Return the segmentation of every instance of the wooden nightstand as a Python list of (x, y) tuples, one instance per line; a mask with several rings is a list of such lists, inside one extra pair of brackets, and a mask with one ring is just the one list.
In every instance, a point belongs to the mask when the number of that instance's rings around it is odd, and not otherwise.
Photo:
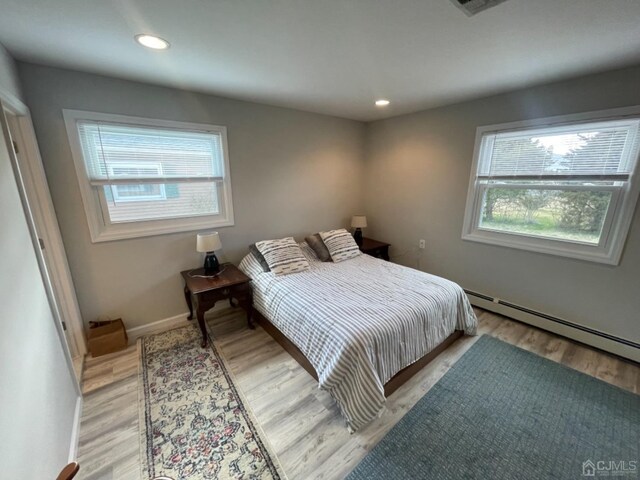
[(363, 239), (363, 243), (360, 247), (360, 250), (365, 253), (377, 258), (381, 258), (388, 261), (390, 260), (389, 256), (388, 251), (390, 244), (365, 237)]
[(254, 328), (252, 318), (253, 308), (252, 304), (253, 300), (252, 289), (250, 284), (251, 279), (235, 266), (229, 263), (221, 265), (221, 274), (211, 278), (203, 278), (204, 268), (180, 272), (185, 282), (184, 291), (185, 299), (190, 310), (189, 320), (193, 319), (193, 314), (195, 310), (199, 326), (203, 336), (202, 347), (207, 347), (207, 333), (204, 315), (210, 309), (220, 300), (228, 300), (232, 307), (241, 307), (246, 311), (249, 328)]

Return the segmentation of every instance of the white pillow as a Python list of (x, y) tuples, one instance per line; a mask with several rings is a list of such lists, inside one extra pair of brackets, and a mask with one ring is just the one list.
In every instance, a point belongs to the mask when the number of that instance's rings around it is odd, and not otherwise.
[(268, 264), (271, 271), (276, 275), (282, 275), (304, 271), (310, 268), (309, 263), (299, 246), (292, 237), (289, 237), (281, 239), (261, 241), (256, 243), (256, 247), (263, 256)]
[(324, 243), (328, 250), (332, 260), (337, 263), (360, 255), (361, 253), (359, 248), (351, 234), (344, 229), (339, 229), (326, 232), (320, 232), (320, 235)]

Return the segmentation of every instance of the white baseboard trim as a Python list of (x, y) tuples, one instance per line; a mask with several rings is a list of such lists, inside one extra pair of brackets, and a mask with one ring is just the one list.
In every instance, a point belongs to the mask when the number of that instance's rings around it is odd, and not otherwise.
[(533, 313), (529, 313), (483, 298), (477, 296), (467, 291), (468, 298), (472, 304), (483, 309), (497, 313), (539, 328), (597, 348), (631, 360), (640, 363), (640, 349), (630, 345), (599, 335), (595, 329), (588, 329), (595, 333), (580, 329), (578, 325), (574, 326), (568, 324), (572, 322), (560, 323), (540, 316)]
[(175, 316), (156, 321), (140, 326), (129, 329), (127, 329), (127, 333), (130, 345), (135, 344), (138, 338), (148, 335), (157, 333), (175, 328), (189, 324), (189, 320), (186, 319), (190, 313), (186, 312)]
[(80, 430), (82, 411), (83, 400), (82, 396), (78, 396), (75, 409), (74, 418), (71, 435), (69, 454), (68, 461), (69, 463), (77, 460)]
[[(129, 329), (127, 329), (127, 333), (130, 345), (135, 344), (138, 338), (148, 335), (155, 334), (183, 326), (189, 325), (194, 321), (197, 325), (197, 320), (195, 318), (191, 321), (187, 319), (189, 312), (185, 312), (180, 314), (159, 320), (143, 325)], [(227, 303), (223, 303), (221, 302), (207, 312), (206, 317), (207, 318), (216, 313), (230, 308)]]

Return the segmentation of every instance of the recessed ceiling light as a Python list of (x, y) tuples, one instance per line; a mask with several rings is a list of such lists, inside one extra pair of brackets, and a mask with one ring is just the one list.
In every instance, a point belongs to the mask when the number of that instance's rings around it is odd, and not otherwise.
[(390, 103), (390, 101), (385, 99), (380, 99), (375, 101), (375, 105), (379, 107), (384, 107), (389, 105)]
[(151, 35), (145, 34), (140, 34), (135, 36), (135, 40), (140, 44), (148, 48), (159, 50), (164, 50), (169, 48), (170, 44), (165, 40), (159, 37)]

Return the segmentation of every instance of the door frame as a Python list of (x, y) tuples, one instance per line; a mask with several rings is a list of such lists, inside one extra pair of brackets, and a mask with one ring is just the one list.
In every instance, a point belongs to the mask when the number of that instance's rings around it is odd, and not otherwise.
[[(78, 451), (83, 398), (79, 375), (74, 367), (70, 343), (74, 344), (74, 356), (80, 356), (83, 361), (87, 350), (82, 319), (80, 315), (74, 288), (67, 261), (66, 253), (57, 221), (28, 107), (15, 95), (0, 84), (0, 134), (5, 137), (10, 160), (23, 209), (46, 294), (67, 366), (77, 397), (69, 447), (68, 462), (75, 461)], [(40, 247), (39, 234), (46, 235), (48, 248), (47, 253), (54, 251), (59, 252), (51, 263), (53, 277), (60, 282), (70, 303), (63, 304), (68, 311), (60, 311), (43, 251)], [(15, 155), (8, 117), (17, 123), (13, 126), (17, 136), (24, 144), (24, 155)], [(73, 342), (68, 342), (63, 327), (63, 317), (71, 327), (69, 337), (73, 336)], [(24, 185), (28, 181), (30, 190)]]
[[(10, 155), (17, 168), (16, 174), (20, 189), (26, 203), (25, 209), (33, 228), (34, 242), (39, 259), (43, 264), (41, 268), (45, 285), (54, 304), (54, 315), (63, 344), (72, 359), (83, 358), (87, 351), (83, 323), (68, 262), (53, 203), (51, 197), (28, 107), (15, 97), (9, 98), (0, 92), (1, 105), (0, 112), (6, 120), (9, 131), (5, 133), (19, 153), (10, 150)], [(71, 367), (76, 379), (75, 369), (72, 362)]]
[(76, 394), (76, 402), (68, 455), (68, 460), (73, 461), (77, 456), (83, 399), (78, 377), (75, 371), (66, 336), (63, 328), (62, 319), (49, 273), (41, 245), (32, 209), (24, 183), (24, 178), (18, 158), (13, 147), (13, 141), (7, 117), (14, 114), (5, 105), (0, 94), (0, 134), (6, 144), (7, 152), (26, 222), (32, 242), (33, 249), (40, 272), (40, 275), (62, 351), (63, 356)]
[(23, 183), (33, 218), (47, 268), (50, 274), (53, 290), (67, 333), (66, 337), (70, 353), (73, 358), (84, 356), (87, 352), (82, 319), (60, 231), (42, 163), (31, 120), (29, 115), (16, 116), (12, 111), (6, 117), (8, 122), (12, 140), (16, 143), (18, 151), (17, 158)]

